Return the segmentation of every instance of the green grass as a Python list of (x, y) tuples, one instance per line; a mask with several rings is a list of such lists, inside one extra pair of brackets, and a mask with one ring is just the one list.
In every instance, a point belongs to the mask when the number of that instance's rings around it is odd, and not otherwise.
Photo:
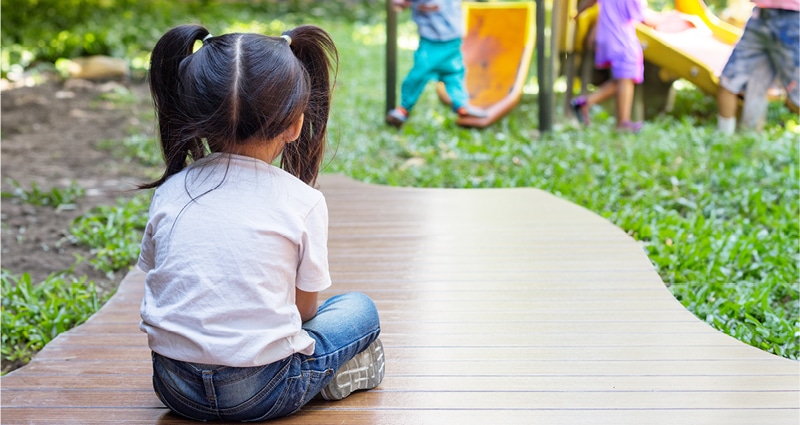
[(146, 225), (150, 196), (150, 192), (143, 192), (129, 199), (120, 198), (115, 206), (100, 206), (93, 209), (86, 214), (76, 219), (69, 230), (71, 235), (81, 244), (91, 248), (92, 255), (89, 261), (95, 269), (105, 272), (110, 275), (119, 270), (126, 270), (135, 263), (138, 257), (143, 232)]
[(157, 145), (158, 141), (151, 136), (140, 132), (137, 132), (128, 136), (122, 140), (103, 140), (99, 142), (97, 146), (99, 149), (111, 152), (114, 157), (123, 162), (136, 162), (148, 166), (160, 166), (163, 162), (161, 151), (152, 147)]
[(43, 281), (34, 285), (26, 272), (16, 276), (3, 269), (0, 280), (2, 284), (2, 355), (4, 361), (27, 363), (31, 356), (59, 334), (82, 323), (99, 308), (102, 302), (98, 298), (93, 282), (87, 282), (85, 278), (75, 278), (65, 274), (53, 274)]
[[(74, 241), (91, 249), (89, 258), (77, 258), (71, 269), (54, 272), (42, 282), (32, 282), (29, 274), (2, 268), (2, 357), (4, 364), (23, 364), (28, 362), (35, 353), (58, 334), (82, 323), (102, 305), (114, 292), (106, 294), (100, 299), (94, 283), (85, 276), (75, 276), (72, 269), (80, 263), (87, 261), (96, 269), (106, 273), (111, 279), (115, 278), (115, 272), (128, 270), (138, 258), (139, 246), (146, 223), (150, 194), (148, 190), (128, 199), (120, 198), (115, 206), (99, 206), (76, 219), (69, 230)], [(59, 207), (64, 205), (65, 200), (74, 201), (73, 197), (64, 194), (83, 194), (83, 190), (73, 183), (68, 190), (53, 189), (49, 191), (41, 191), (34, 185), (34, 190), (26, 191), (17, 185), (13, 195), (9, 194), (10, 198), (33, 205)]]
[[(398, 131), (384, 125), (384, 79), (382, 58), (385, 40), (383, 24), (351, 23), (337, 20), (301, 19), (297, 15), (259, 20), (237, 10), (237, 17), (214, 15), (214, 32), (259, 30), (274, 34), (299, 22), (319, 23), (333, 34), (342, 59), (330, 125), (331, 146), (323, 172), (346, 174), (360, 180), (381, 184), (426, 187), (537, 187), (579, 204), (610, 220), (643, 244), (648, 255), (667, 286), (688, 309), (712, 326), (775, 355), (797, 359), (799, 354), (800, 312), (798, 289), (800, 186), (797, 116), (778, 104), (771, 104), (766, 132), (723, 137), (715, 132), (715, 102), (692, 87), (679, 91), (674, 113), (651, 119), (639, 135), (616, 134), (608, 111), (594, 110), (591, 129), (579, 129), (557, 111), (554, 132), (541, 135), (537, 129), (538, 108), (532, 76), (520, 104), (505, 118), (485, 130), (456, 127), (453, 114), (437, 100), (431, 85), (423, 96), (406, 126)], [(400, 49), (399, 75), (404, 75), (412, 62), (412, 50)], [(414, 40), (413, 27), (404, 16), (400, 23), (400, 40)], [(124, 216), (137, 218), (147, 207), (137, 203)], [(157, 34), (165, 29), (148, 27), (148, 34)], [(136, 154), (142, 158), (152, 158), (153, 151)], [(143, 150), (158, 148), (133, 142)], [(108, 222), (100, 222), (95, 228), (108, 227)], [(124, 236), (110, 234), (105, 241)]]
[(84, 190), (77, 183), (73, 182), (66, 188), (62, 189), (55, 187), (48, 190), (43, 190), (35, 181), (31, 185), (31, 189), (25, 189), (17, 180), (9, 179), (9, 183), (13, 188), (13, 192), (2, 192), (2, 198), (11, 200), (36, 206), (49, 206), (55, 208), (70, 208), (74, 207), (75, 202), (84, 196)]

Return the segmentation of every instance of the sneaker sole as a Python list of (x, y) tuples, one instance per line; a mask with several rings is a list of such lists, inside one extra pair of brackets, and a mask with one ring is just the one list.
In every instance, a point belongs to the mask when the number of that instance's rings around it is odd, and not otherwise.
[(358, 354), (344, 365), (336, 374), (333, 379), (320, 393), (323, 398), (327, 400), (340, 400), (345, 398), (355, 391), (362, 390), (372, 389), (378, 386), (382, 381), (385, 371), (385, 364), (383, 346), (380, 340), (376, 339), (367, 349)]
[(401, 128), (405, 121), (403, 121), (391, 115), (387, 115), (385, 120), (387, 124), (391, 125), (397, 128)]
[(458, 114), (459, 118), (474, 118), (481, 119), (488, 118), (488, 114)]

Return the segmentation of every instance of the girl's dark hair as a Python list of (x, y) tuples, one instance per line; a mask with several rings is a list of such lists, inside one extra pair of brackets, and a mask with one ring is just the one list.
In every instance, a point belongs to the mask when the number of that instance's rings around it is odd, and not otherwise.
[[(152, 52), (150, 72), (150, 87), (157, 115), (162, 151), (167, 168), (159, 180), (139, 186), (145, 188), (157, 187), (190, 163), (206, 156), (207, 152), (230, 152), (238, 146), (257, 140), (270, 140), (279, 136), (304, 114), (304, 120), (299, 139), (284, 146), (280, 164), (283, 169), (310, 185), (315, 183), (324, 154), (332, 91), (338, 64), (338, 54), (330, 35), (317, 26), (301, 26), (283, 33), (291, 39), (248, 33), (234, 33), (211, 37), (207, 29), (199, 25), (182, 25), (168, 31), (157, 43)], [(197, 40), (204, 40), (201, 48), (193, 52)]]

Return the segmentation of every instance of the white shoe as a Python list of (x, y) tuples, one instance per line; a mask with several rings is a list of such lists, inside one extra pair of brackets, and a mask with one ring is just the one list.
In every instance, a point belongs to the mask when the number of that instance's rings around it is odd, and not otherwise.
[(359, 353), (338, 370), (332, 381), (320, 392), (321, 396), (327, 400), (340, 400), (345, 398), (355, 391), (375, 388), (380, 384), (384, 376), (385, 363), (383, 350), (383, 346), (380, 340), (376, 339), (367, 349)]

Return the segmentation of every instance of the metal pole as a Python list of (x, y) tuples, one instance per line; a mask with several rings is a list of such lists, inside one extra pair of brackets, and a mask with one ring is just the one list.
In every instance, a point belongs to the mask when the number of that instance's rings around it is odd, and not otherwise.
[(536, 38), (537, 58), (537, 76), (539, 92), (538, 100), (539, 112), (539, 128), (540, 132), (548, 132), (552, 130), (553, 116), (553, 70), (551, 45), (548, 41), (545, 32), (546, 21), (545, 16), (545, 0), (536, 0), (536, 28), (537, 34)]
[(393, 109), (396, 105), (397, 66), (397, 13), (392, 4), (392, 0), (387, 0), (386, 3), (386, 95), (386, 111)]

